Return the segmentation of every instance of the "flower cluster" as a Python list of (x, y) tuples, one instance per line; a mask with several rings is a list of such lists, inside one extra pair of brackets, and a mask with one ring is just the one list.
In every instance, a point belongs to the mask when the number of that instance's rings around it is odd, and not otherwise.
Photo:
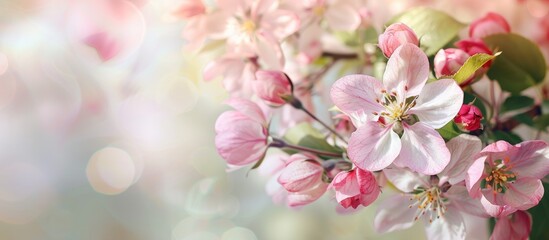
[[(472, 22), (468, 27), (445, 14), (431, 9), (415, 9), (391, 19), (383, 31), (371, 21), (372, 13), (361, 0), (291, 1), (220, 1), (214, 6), (196, 0), (184, 2), (175, 14), (187, 20), (184, 36), (193, 47), (205, 49), (221, 45), (221, 55), (207, 66), (204, 72), (205, 81), (220, 76), (231, 97), (227, 103), (235, 109), (220, 115), (215, 125), (215, 143), (219, 153), (231, 169), (244, 167), (267, 168), (272, 177), (267, 189), (276, 201), (295, 207), (310, 204), (329, 192), (335, 193), (336, 209), (349, 211), (369, 206), (379, 198), (385, 198), (379, 205), (374, 222), (376, 231), (385, 232), (408, 228), (421, 219), (429, 239), (465, 239), (468, 233), (464, 221), (471, 216), (496, 219), (491, 239), (525, 239), (529, 236), (533, 221), (528, 210), (539, 204), (545, 190), (541, 180), (549, 173), (549, 145), (541, 140), (524, 140), (512, 130), (522, 124), (538, 131), (546, 131), (546, 114), (539, 105), (548, 99), (534, 99), (519, 94), (528, 88), (537, 88), (545, 75), (546, 65), (542, 57), (541, 70), (525, 67), (515, 60), (523, 50), (517, 41), (529, 41), (513, 33), (505, 18), (495, 13), (490, 13)], [(525, 83), (510, 82), (501, 74), (515, 74), (513, 80)], [(409, 21), (419, 15), (427, 19), (423, 22)], [(421, 24), (444, 28), (439, 32)], [(429, 23), (429, 16), (437, 14), (437, 18)], [(321, 113), (321, 108), (332, 110)]]

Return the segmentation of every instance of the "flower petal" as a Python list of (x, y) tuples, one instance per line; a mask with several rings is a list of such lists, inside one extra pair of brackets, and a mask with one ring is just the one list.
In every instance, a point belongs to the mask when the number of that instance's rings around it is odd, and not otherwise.
[(259, 106), (253, 102), (249, 100), (240, 98), (232, 98), (224, 102), (234, 108), (236, 110), (242, 113), (258, 123), (266, 125), (267, 121), (265, 117), (265, 115)]
[(497, 218), (506, 216), (516, 211), (517, 211), (517, 209), (512, 207), (512, 206), (507, 205), (501, 206), (495, 205), (491, 203), (483, 196), (482, 195), (480, 201), (486, 211), (490, 216), (495, 217)]
[(429, 176), (423, 175), (418, 174), (409, 170), (400, 168), (392, 168), (390, 169), (388, 168), (383, 170), (383, 172), (389, 181), (398, 189), (403, 192), (408, 193), (413, 192), (417, 188), (422, 186), (424, 187), (429, 186)]
[(470, 196), (474, 198), (478, 198), (481, 194), (480, 189), (480, 180), (484, 172), (484, 164), (486, 160), (487, 156), (480, 156), (473, 162), (467, 171), (465, 179), (466, 186), (469, 192)]
[(532, 219), (531, 215), (527, 212), (523, 211), (517, 211), (510, 217), (506, 217), (498, 218), (494, 227), (490, 240), (507, 240), (524, 239), (528, 239), (528, 237), (532, 228)]
[(374, 221), (374, 226), (377, 232), (382, 233), (398, 230), (405, 229), (411, 227), (414, 223), (415, 218), (417, 209), (408, 207), (409, 203), (409, 198), (401, 194), (397, 194), (383, 201), (378, 207)]
[[(215, 143), (219, 154), (226, 160), (228, 164), (241, 166), (242, 165), (246, 165), (257, 161), (263, 157), (267, 148), (267, 137), (265, 134), (263, 126), (256, 122), (250, 119), (241, 119), (243, 120), (231, 122), (231, 129), (227, 129), (227, 131), (218, 132), (215, 138)], [(224, 121), (222, 117), (227, 116), (222, 114), (218, 119), (218, 121)]]
[(544, 189), (541, 181), (537, 179), (527, 178), (518, 178), (514, 183), (508, 184), (509, 189), (503, 194), (503, 201), (507, 204), (511, 206), (520, 210), (526, 210), (538, 204), (544, 194)]
[(543, 141), (539, 140), (535, 140), (531, 141), (525, 141), (516, 146), (520, 148), (516, 156), (513, 157), (512, 161), (513, 167), (513, 171), (520, 176), (528, 176), (528, 177), (540, 179), (544, 177), (549, 174), (549, 148), (547, 143)]
[(410, 109), (409, 113), (417, 115), (420, 121), (436, 129), (443, 127), (446, 124), (454, 118), (461, 108), (463, 101), (463, 92), (453, 79), (442, 79), (428, 84), (424, 87), (416, 101), (416, 106)]
[(333, 85), (330, 92), (331, 98), (334, 103), (338, 108), (349, 116), (366, 114), (368, 120), (375, 117), (374, 112), (380, 113), (384, 109), (382, 105), (375, 100), (381, 100), (383, 85), (379, 80), (367, 75), (348, 75), (337, 80)]
[(292, 162), (285, 167), (278, 179), (279, 183), (284, 186), (284, 188), (290, 192), (297, 192), (307, 190), (317, 185), (321, 180), (323, 169), (321, 165), (317, 162), (313, 160), (306, 160), (302, 161), (296, 161)]
[(293, 207), (297, 207), (305, 205), (311, 203), (316, 200), (318, 199), (326, 192), (328, 184), (322, 182), (315, 187), (310, 189), (306, 191), (300, 192), (288, 193), (287, 200), (288, 206)]
[(402, 148), (399, 155), (395, 161), (395, 165), (408, 167), (412, 170), (427, 175), (434, 175), (441, 172), (448, 164), (450, 159), (450, 153), (439, 133), (429, 126), (421, 122), (418, 122), (411, 126), (404, 124), (404, 133), (401, 140), (402, 144)]
[(453, 138), (446, 144), (451, 154), (450, 161), (444, 170), (440, 173), (438, 175), (441, 183), (446, 181), (453, 185), (464, 180), (467, 171), (472, 164), (474, 160), (473, 156), (480, 152), (482, 148), (482, 144), (481, 140), (477, 137), (465, 134), (462, 134), (454, 138)]
[(360, 168), (364, 170), (373, 171), (381, 170), (390, 165), (398, 155), (401, 149), (401, 142), (398, 136), (390, 127), (388, 128), (382, 127), (378, 122), (367, 122), (351, 135), (349, 141), (348, 154), (350, 159)]
[(461, 185), (452, 185), (444, 195), (451, 201), (451, 204), (461, 211), (472, 215), (485, 218), (489, 217), (481, 203), (479, 199), (477, 199), (470, 197), (467, 190), (465, 186)]
[(465, 239), (466, 235), (465, 227), (465, 223), (459, 211), (453, 207), (449, 206), (445, 214), (441, 217), (434, 220), (431, 224), (427, 221), (425, 222), (426, 228), (427, 239), (435, 239), (454, 240), (458, 240)]
[(261, 28), (267, 31), (272, 33), (276, 39), (281, 40), (296, 32), (299, 28), (300, 24), (300, 20), (298, 16), (294, 13), (290, 11), (281, 9), (278, 9), (264, 14), (261, 19)]
[(268, 70), (282, 70), (284, 66), (284, 56), (280, 44), (271, 33), (264, 31), (259, 31), (256, 35), (255, 48), (256, 46), (256, 52), (258, 56), (266, 65)]
[(358, 11), (348, 4), (337, 3), (329, 6), (324, 16), (330, 28), (336, 30), (349, 31), (353, 31), (357, 29), (361, 22), (361, 19)]
[(391, 56), (387, 64), (387, 66), (383, 76), (383, 83), (387, 90), (391, 92), (396, 91), (399, 102), (403, 102), (407, 97), (420, 95), (421, 92), (428, 78), (429, 72), (429, 65), (427, 57), (423, 51), (413, 44), (406, 43), (396, 49)]

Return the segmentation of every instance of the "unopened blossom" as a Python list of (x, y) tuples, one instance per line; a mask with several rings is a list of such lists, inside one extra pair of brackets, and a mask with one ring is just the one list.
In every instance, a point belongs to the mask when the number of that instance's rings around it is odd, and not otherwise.
[(358, 129), (349, 138), (348, 156), (361, 170), (376, 171), (384, 169), (392, 163), (400, 167), (407, 167), (420, 173), (432, 175), (438, 173), (443, 170), (450, 160), (450, 154), (443, 139), (435, 129), (440, 128), (453, 119), (460, 109), (463, 98), (463, 92), (453, 79), (443, 79), (426, 84), (429, 73), (429, 65), (426, 54), (413, 44), (406, 43), (397, 49), (389, 59), (383, 78), (383, 82), (367, 75), (348, 75), (335, 82), (331, 90), (331, 97), (336, 106), (353, 120)]
[(525, 141), (514, 146), (505, 141), (498, 141), (487, 146), (479, 153), (475, 157), (476, 159), (467, 172), (466, 184), (471, 197), (479, 199), (489, 214), (495, 217), (501, 217), (509, 214), (517, 210), (526, 210), (538, 204), (544, 193), (544, 189), (540, 179), (549, 174), (549, 147), (546, 142), (538, 140), (532, 140), (530, 141)]
[(481, 119), (482, 121), (483, 117), (482, 113), (479, 108), (472, 104), (464, 104), (454, 119), (454, 121), (458, 126), (461, 129), (468, 131), (472, 131), (477, 130), (482, 128), (481, 123)]
[[(483, 40), (477, 39), (466, 39), (456, 42), (455, 44), (458, 48), (464, 51), (471, 56), (476, 55), (474, 54), (482, 53), (492, 55), (493, 53), (490, 49), (484, 42)], [(482, 66), (482, 68), (478, 70), (475, 74), (476, 78), (480, 77), (488, 70), (492, 63), (492, 59)]]
[(293, 89), (292, 82), (284, 72), (278, 71), (272, 71), (260, 70), (255, 73), (256, 79), (253, 83), (254, 91), (257, 96), (271, 106), (278, 107), (284, 105), (292, 97), (293, 93)]
[(469, 37), (476, 39), (481, 39), (487, 36), (500, 33), (508, 33), (511, 31), (508, 23), (503, 16), (496, 13), (491, 12), (473, 22), (472, 22), (469, 28)]
[(435, 56), (434, 60), (434, 64), (435, 76), (440, 79), (443, 76), (452, 76), (462, 67), (465, 61), (471, 56), (464, 51), (460, 49), (452, 48), (447, 49), (443, 49), (439, 50)]
[(386, 28), (385, 32), (380, 35), (378, 39), (378, 44), (380, 48), (386, 57), (390, 57), (397, 48), (402, 45), (408, 43), (413, 44), (417, 46), (419, 45), (419, 40), (413, 30), (404, 23), (395, 23)]
[(286, 166), (282, 169), (278, 178), (278, 183), (285, 188), (287, 192), (286, 201), (289, 207), (299, 207), (314, 202), (324, 194), (329, 186), (322, 179), (324, 169), (318, 160), (313, 156), (302, 154), (293, 154), (286, 162)]
[(380, 204), (374, 220), (375, 229), (382, 233), (408, 228), (412, 226), (416, 221), (421, 219), (424, 223), (428, 239), (465, 239), (466, 234), (464, 220), (462, 214), (469, 214), (482, 217), (488, 216), (479, 202), (470, 198), (463, 183), (467, 169), (474, 160), (473, 155), (481, 149), (481, 140), (469, 135), (461, 135), (452, 139), (447, 143), (452, 155), (452, 159), (444, 171), (436, 175), (428, 176), (415, 173), (405, 169), (384, 169), (384, 174), (395, 187), (402, 192), (391, 197)]
[(336, 199), (341, 206), (345, 208), (351, 207), (355, 209), (361, 205), (365, 207), (368, 206), (375, 201), (381, 192), (380, 188), (373, 173), (368, 171), (365, 171), (359, 168), (355, 168), (350, 171), (343, 171), (337, 174), (331, 184), (336, 193)]
[(231, 166), (242, 166), (259, 161), (264, 155), (268, 147), (268, 125), (266, 117), (258, 106), (249, 100), (234, 98), (226, 102), (236, 110), (224, 112), (217, 119), (215, 126), (216, 137), (215, 138), (215, 144), (218, 152), (225, 161)]
[(497, 218), (490, 240), (525, 240), (529, 239), (529, 236), (532, 229), (532, 219), (531, 215), (526, 211), (522, 211), (520, 210), (510, 215)]

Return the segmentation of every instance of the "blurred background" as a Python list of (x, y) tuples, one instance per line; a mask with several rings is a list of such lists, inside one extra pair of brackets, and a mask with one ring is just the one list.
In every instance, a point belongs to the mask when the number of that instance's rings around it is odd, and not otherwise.
[[(221, 103), (228, 97), (218, 81), (203, 83), (201, 74), (204, 64), (213, 59), (215, 54), (196, 54), (185, 49), (181, 34), (185, 22), (174, 17), (173, 13), (182, 0), (0, 0), (0, 239), (17, 240), (152, 240), (244, 240), (373, 239), (424, 238), (423, 228), (420, 223), (410, 229), (380, 236), (373, 231), (373, 218), (376, 208), (375, 204), (354, 214), (338, 215), (331, 195), (299, 210), (274, 204), (264, 190), (268, 178), (259, 171), (247, 173), (247, 169), (226, 173), (226, 164), (217, 154), (214, 144), (214, 124), (218, 115), (229, 108)], [(383, 22), (395, 14), (415, 5), (428, 5), (450, 13), (460, 21), (469, 22), (491, 10), (500, 13), (510, 21), (513, 31), (524, 34), (547, 49), (548, 39), (547, 28), (540, 27), (549, 12), (547, 4), (540, 0), (432, 1), (372, 1), (367, 1), (377, 22)], [(484, 232), (487, 224), (473, 220), (469, 228)]]

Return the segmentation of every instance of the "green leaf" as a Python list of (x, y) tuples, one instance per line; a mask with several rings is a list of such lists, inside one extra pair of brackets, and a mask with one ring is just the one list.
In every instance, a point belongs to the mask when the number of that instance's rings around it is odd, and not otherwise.
[(502, 130), (497, 130), (493, 132), (493, 134), (495, 139), (493, 140), (504, 140), (514, 145), (519, 143), (523, 141), (519, 136), (511, 132), (501, 131)]
[(515, 120), (528, 126), (533, 127), (534, 127), (534, 122), (532, 118), (529, 114), (525, 113), (521, 113), (521, 114), (516, 115), (512, 117)]
[(396, 16), (387, 23), (387, 26), (393, 23), (401, 22), (412, 28), (420, 40), (421, 46), (425, 48), (425, 51), (428, 56), (433, 55), (455, 37), (461, 29), (465, 27), (466, 25), (458, 21), (444, 12), (424, 7), (418, 7), (420, 8), (415, 8)]
[(543, 114), (549, 114), (549, 100), (543, 100), (542, 104), (541, 105), (541, 110)]
[(441, 128), (437, 130), (440, 134), (445, 140), (446, 141), (448, 141), (453, 138), (461, 134), (461, 132), (452, 120), (451, 122), (450, 122)]
[(501, 113), (510, 112), (508, 111), (518, 110), (526, 108), (528, 108), (534, 105), (534, 99), (531, 98), (526, 96), (509, 96), (505, 101), (501, 107)]
[(452, 77), (458, 84), (460, 84), (464, 82), (474, 75), (477, 70), (479, 69), (486, 63), (493, 59), (501, 53), (502, 52), (499, 52), (493, 55), (492, 55), (481, 53), (476, 54), (468, 58), (465, 62), (460, 68)]
[(541, 130), (547, 132), (547, 127), (549, 127), (549, 114), (546, 114), (539, 116), (534, 119), (534, 127), (539, 130)]
[(540, 200), (539, 204), (534, 207), (529, 209), (528, 212), (531, 213), (533, 222), (532, 223), (532, 229), (530, 233), (530, 239), (549, 239), (549, 228), (546, 227), (549, 225), (549, 218), (546, 216), (549, 216), (549, 196), (549, 184), (543, 183), (545, 194), (544, 192), (544, 197)]
[(342, 150), (331, 145), (325, 140), (325, 136), (311, 125), (312, 124), (306, 123), (301, 123), (287, 130), (286, 134), (284, 135), (284, 139), (289, 143), (302, 146), (319, 150), (327, 151), (341, 154)]
[(495, 59), (487, 74), (489, 78), (498, 81), (502, 89), (514, 93), (518, 93), (530, 87), (540, 83), (544, 80), (547, 70), (545, 60), (538, 46), (531, 41), (519, 35), (510, 33), (504, 34), (497, 34), (489, 36), (483, 39), (490, 48), (503, 52), (500, 56)]

